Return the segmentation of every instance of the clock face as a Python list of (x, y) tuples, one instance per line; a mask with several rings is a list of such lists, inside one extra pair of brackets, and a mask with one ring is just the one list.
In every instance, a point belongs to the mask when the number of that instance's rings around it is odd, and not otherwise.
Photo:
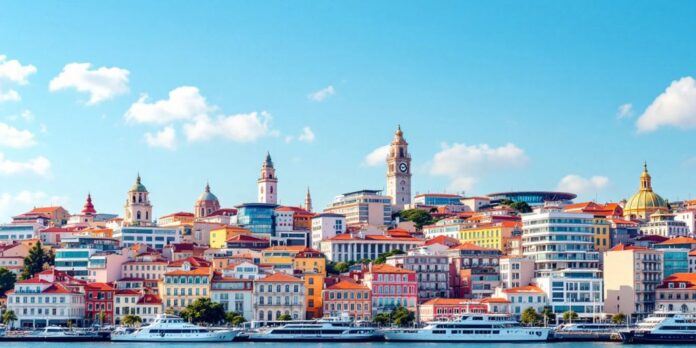
[(403, 162), (401, 164), (400, 162), (399, 168), (402, 173), (405, 173), (408, 169), (407, 164)]

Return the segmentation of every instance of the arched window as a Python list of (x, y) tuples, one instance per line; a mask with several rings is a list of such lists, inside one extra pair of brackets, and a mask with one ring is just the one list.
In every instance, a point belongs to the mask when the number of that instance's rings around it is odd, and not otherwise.
[(268, 311), (267, 316), (267, 320), (269, 321), (273, 320), (272, 313), (273, 315), (272, 311)]
[(264, 298), (265, 297), (261, 296), (259, 298), (259, 303), (260, 305), (264, 305)]
[(279, 311), (280, 310), (276, 311), (276, 319), (277, 319), (281, 316), (281, 312)]
[(148, 220), (149, 220), (149, 212), (146, 211), (145, 214), (145, 219)]
[(273, 187), (274, 186), (270, 186), (270, 191), (268, 191), (272, 194), (273, 194), (273, 190), (274, 192)]
[(136, 219), (139, 220), (141, 219), (141, 212), (139, 211), (137, 211), (136, 215)]
[(136, 197), (134, 194), (132, 197), (132, 202), (135, 203), (136, 201)]
[(682, 312), (687, 312), (688, 310), (688, 306), (686, 304), (682, 304), (681, 309)]
[(285, 288), (285, 292), (290, 292), (290, 285), (288, 284), (286, 284)]
[(264, 319), (264, 311), (262, 310), (258, 312), (258, 319), (261, 321), (265, 320)]

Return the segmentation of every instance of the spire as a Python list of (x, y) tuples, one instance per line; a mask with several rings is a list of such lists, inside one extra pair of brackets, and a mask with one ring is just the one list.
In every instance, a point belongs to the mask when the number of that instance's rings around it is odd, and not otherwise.
[(640, 177), (640, 190), (643, 191), (652, 191), (651, 182), (651, 177), (648, 171), (647, 167), (647, 163), (644, 161), (643, 167), (643, 171)]
[(304, 205), (305, 210), (309, 211), (307, 212), (312, 212), (312, 202), (311, 195), (309, 187), (307, 187), (307, 190)]
[(264, 166), (273, 167), (273, 163), (271, 157), (270, 152), (267, 151), (267, 154), (264, 162)]
[(206, 182), (205, 191), (206, 193), (210, 193), (210, 189), (209, 182)]
[(82, 212), (85, 215), (91, 215), (96, 214), (96, 211), (92, 202), (91, 195), (91, 193), (88, 193), (85, 204), (84, 204)]

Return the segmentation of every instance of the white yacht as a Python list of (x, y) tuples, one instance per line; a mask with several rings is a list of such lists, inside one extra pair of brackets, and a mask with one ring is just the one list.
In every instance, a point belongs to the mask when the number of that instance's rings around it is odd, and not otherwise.
[(229, 342), (234, 340), (237, 336), (239, 331), (228, 329), (211, 329), (191, 324), (186, 322), (178, 316), (163, 314), (160, 315), (150, 324), (137, 329), (120, 328), (112, 333), (111, 339), (113, 341), (148, 342)]
[(679, 343), (696, 344), (696, 314), (690, 313), (662, 312), (656, 312), (637, 324), (636, 328), (619, 332), (624, 343)]
[(388, 329), (383, 331), (384, 336), (387, 341), (415, 341), (436, 342), (440, 341), (449, 342), (516, 342), (547, 341), (551, 329), (539, 327), (524, 327), (507, 315), (470, 313), (452, 321), (437, 321), (429, 322), (424, 328), (394, 329)]
[(350, 321), (338, 318), (327, 318), (314, 321), (293, 322), (280, 326), (263, 328), (249, 334), (249, 340), (254, 341), (344, 341), (371, 341), (383, 338), (378, 330), (373, 327), (357, 325)]

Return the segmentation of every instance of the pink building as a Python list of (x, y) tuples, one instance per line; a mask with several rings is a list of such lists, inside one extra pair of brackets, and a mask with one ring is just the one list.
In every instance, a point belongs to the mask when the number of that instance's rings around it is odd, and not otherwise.
[(454, 298), (434, 298), (420, 305), (419, 306), (419, 321), (450, 320), (458, 318), (465, 313), (486, 313), (488, 310), (488, 306), (479, 300)]
[(340, 316), (346, 314), (355, 320), (372, 320), (372, 302), (370, 289), (366, 286), (347, 279), (344, 279), (335, 284), (329, 286), (322, 292), (323, 300), (323, 311), (325, 315), (334, 316)]
[(364, 284), (372, 291), (373, 314), (390, 311), (395, 308), (401, 306), (415, 312), (417, 308), (418, 294), (418, 282), (416, 276), (416, 272), (385, 264), (375, 265), (371, 264), (364, 276)]

